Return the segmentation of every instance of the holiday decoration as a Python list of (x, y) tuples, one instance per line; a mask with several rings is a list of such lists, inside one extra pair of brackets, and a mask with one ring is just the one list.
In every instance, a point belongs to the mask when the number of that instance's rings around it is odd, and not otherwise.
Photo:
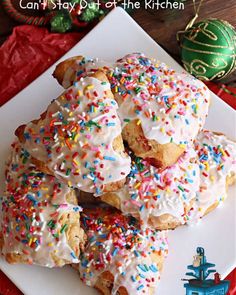
[(36, 17), (35, 13), (30, 12), (33, 8), (31, 7), (33, 2), (25, 0), (25, 8), (26, 12), (21, 9), (16, 5), (15, 0), (2, 0), (3, 7), (8, 14), (17, 21), (22, 23), (35, 25), (40, 26), (51, 24), (51, 30), (54, 32), (64, 33), (70, 30), (77, 30), (85, 27), (89, 24), (98, 21), (104, 16), (112, 9), (116, 6), (122, 6), (124, 0), (117, 0), (116, 2), (108, 0), (70, 0), (66, 1), (56, 0), (43, 0), (39, 2), (41, 3), (36, 3), (38, 7), (33, 9), (38, 10), (38, 14)]
[(207, 19), (193, 25), (184, 32), (183, 33), (180, 40), (181, 52), (181, 58), (185, 69), (193, 75), (202, 80), (209, 81), (209, 80), (218, 79), (225, 77), (234, 71), (236, 67), (236, 30), (228, 23), (218, 19)]
[(71, 29), (72, 25), (72, 20), (68, 11), (64, 10), (60, 11), (52, 18), (50, 22), (51, 24), (51, 29), (54, 33), (55, 32), (63, 33)]
[[(204, 254), (204, 250), (201, 246), (196, 249), (197, 254), (194, 258), (193, 264), (186, 267), (194, 272), (187, 272), (186, 275), (194, 277), (194, 279), (182, 279), (188, 281), (188, 283), (183, 285), (186, 289), (186, 295), (225, 295), (229, 288), (229, 281), (220, 281), (220, 275), (215, 271), (217, 270), (208, 269), (216, 266), (214, 265), (216, 264), (208, 263)], [(212, 273), (214, 273), (214, 279), (206, 279)]]
[(16, 21), (22, 23), (32, 25), (43, 26), (50, 22), (49, 21), (51, 16), (50, 14), (44, 14), (39, 16), (35, 16), (27, 15), (23, 13), (14, 6), (12, 0), (2, 0), (2, 5), (7, 14), (11, 17)]
[(86, 22), (90, 22), (103, 15), (104, 15), (105, 12), (101, 9), (99, 7), (95, 2), (90, 2), (87, 7), (84, 11), (80, 18), (81, 20)]

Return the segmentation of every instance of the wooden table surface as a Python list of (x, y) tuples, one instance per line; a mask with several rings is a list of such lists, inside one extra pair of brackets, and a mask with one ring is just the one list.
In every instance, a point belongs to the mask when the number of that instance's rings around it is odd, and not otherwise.
[[(176, 39), (176, 32), (184, 29), (186, 25), (194, 15), (193, 2), (192, 0), (185, 0), (184, 5), (184, 10), (176, 10), (164, 9), (155, 10), (140, 8), (133, 12), (132, 16), (143, 29), (167, 51), (174, 58), (179, 62), (179, 48)], [(200, 10), (200, 15), (199, 20), (210, 17), (222, 19), (228, 21), (236, 28), (236, 0), (204, 0)], [(14, 26), (18, 25), (18, 23), (11, 19), (9, 17), (3, 10), (0, 3), (0, 44), (4, 42), (6, 38), (10, 35)], [(234, 84), (236, 80), (236, 73), (229, 77), (223, 82), (227, 83)], [(196, 0), (197, 4), (200, 0)]]

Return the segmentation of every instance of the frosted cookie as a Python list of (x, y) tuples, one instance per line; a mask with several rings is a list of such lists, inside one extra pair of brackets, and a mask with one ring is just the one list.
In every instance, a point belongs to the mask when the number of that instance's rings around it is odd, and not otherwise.
[(66, 264), (75, 263), (79, 263), (80, 248), (82, 248), (85, 240), (85, 235), (83, 230), (80, 226), (80, 215), (81, 207), (78, 206), (74, 191), (53, 177), (45, 174), (37, 169), (31, 162), (31, 158), (28, 152), (16, 141), (12, 146), (11, 156), (6, 167), (6, 187), (4, 195), (1, 199), (1, 225), (3, 238), (2, 242), (2, 251), (5, 258), (9, 263), (16, 263), (35, 264), (48, 267), (62, 266)]
[(183, 74), (177, 73), (165, 64), (137, 53), (128, 55), (118, 61), (111, 77), (109, 77), (115, 97), (119, 105), (119, 116), (123, 125), (122, 137), (126, 140), (130, 148), (134, 151), (135, 155), (145, 159), (150, 162), (153, 166), (163, 168), (174, 164), (185, 149), (187, 145), (191, 145), (192, 141), (203, 126), (208, 113), (209, 99), (209, 92), (206, 86), (200, 81), (188, 74)]
[(76, 75), (78, 71), (79, 73), (80, 68), (76, 65), (79, 63), (83, 60), (83, 57), (81, 56), (77, 56), (70, 58), (65, 60), (65, 61), (59, 63), (56, 67), (53, 73), (53, 78), (54, 76), (57, 80), (65, 89), (71, 86), (76, 80)]
[(113, 64), (99, 59), (97, 58), (86, 58), (82, 56), (76, 56), (59, 63), (56, 67), (53, 73), (53, 77), (57, 79), (57, 80), (65, 89), (71, 86), (75, 82), (80, 80), (81, 78), (86, 76), (99, 70), (100, 71), (104, 71), (105, 73), (109, 72), (109, 68), (113, 66)]
[(197, 157), (200, 170), (200, 188), (197, 194), (196, 199), (189, 214), (190, 221), (195, 221), (200, 219), (215, 208), (224, 201), (227, 196), (227, 187), (235, 183), (236, 177), (236, 143), (225, 136), (225, 135), (206, 130), (203, 130), (198, 136), (194, 143), (195, 149), (197, 153)]
[(155, 60), (145, 57), (143, 54), (135, 53), (126, 56), (115, 63), (104, 66), (105, 62), (100, 62), (96, 59), (89, 60), (79, 57), (79, 60), (71, 59), (60, 64), (53, 75), (65, 86), (71, 85), (73, 78), (77, 80), (85, 73), (96, 70), (100, 68), (106, 73), (111, 84), (112, 90), (119, 105), (119, 109), (118, 113), (121, 120), (123, 129), (122, 134), (123, 138), (134, 152), (136, 156), (142, 157), (158, 168), (164, 168), (175, 163), (180, 156), (184, 151), (187, 145), (191, 145), (198, 132), (203, 126), (208, 113), (209, 101), (209, 91), (205, 85), (200, 81), (188, 74), (180, 74), (171, 69), (165, 64)]
[(130, 214), (138, 218), (146, 225), (151, 225), (155, 228), (160, 229), (173, 229), (182, 224), (185, 224), (188, 218), (188, 213), (196, 196), (196, 192), (199, 188), (199, 167), (195, 160), (196, 155), (193, 150), (190, 150), (180, 157), (176, 164), (162, 171), (152, 166), (146, 161), (140, 158), (134, 157), (132, 162), (131, 171), (127, 178), (125, 186), (120, 191), (105, 194), (101, 196), (101, 200), (119, 209), (125, 214)]
[(161, 232), (151, 229), (141, 230), (138, 221), (132, 217), (126, 217), (116, 210), (102, 209), (96, 210), (86, 210), (81, 216), (81, 223), (88, 237), (85, 249), (80, 257), (80, 264), (75, 266), (79, 271), (81, 280), (89, 286), (95, 287), (103, 294), (118, 294), (122, 295), (149, 294), (154, 294), (159, 282), (164, 259), (168, 251), (166, 232)]
[(97, 72), (92, 76), (86, 77), (77, 82), (49, 105), (46, 111), (39, 120), (33, 121), (24, 126), (17, 129), (16, 134), (25, 147), (36, 161), (36, 165), (42, 170), (53, 175), (70, 186), (78, 188), (81, 190), (94, 193), (98, 195), (105, 191), (113, 191), (118, 189), (123, 186), (126, 176), (130, 170), (130, 159), (125, 152), (121, 135), (121, 125), (117, 113), (118, 106), (110, 90), (110, 85), (105, 75), (101, 72)]

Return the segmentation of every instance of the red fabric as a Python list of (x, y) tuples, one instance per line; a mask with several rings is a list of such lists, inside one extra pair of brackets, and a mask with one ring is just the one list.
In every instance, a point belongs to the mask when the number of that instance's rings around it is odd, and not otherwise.
[[(207, 82), (206, 85), (215, 93), (220, 97), (228, 104), (233, 108), (236, 109), (236, 89), (235, 87), (225, 86), (221, 84), (216, 84), (212, 82)], [(224, 90), (225, 87), (229, 92), (229, 93)], [(233, 94), (235, 95), (232, 95)]]
[[(25, 25), (23, 26), (15, 27), (12, 34), (9, 38), (0, 48), (0, 106), (11, 98), (30, 83), (78, 42), (86, 33), (53, 34), (48, 32), (47, 30), (48, 29)], [(0, 295), (23, 295), (8, 278), (0, 271)], [(213, 83), (208, 83), (208, 87), (234, 108), (236, 109), (236, 98), (228, 93), (223, 91), (219, 86)], [(226, 279), (231, 280), (231, 287), (228, 295), (236, 295), (236, 268)], [(236, 88), (227, 88), (232, 92), (236, 94)]]
[(0, 271), (0, 294), (3, 295), (23, 295), (23, 293), (9, 280), (7, 276)]
[(230, 289), (227, 294), (228, 295), (236, 295), (236, 267), (225, 279), (225, 280), (229, 280), (230, 282)]
[(0, 106), (11, 98), (30, 83), (70, 49), (72, 47), (86, 34), (84, 33), (55, 34), (49, 33), (47, 29), (28, 25), (22, 25), (14, 28), (12, 35), (9, 38), (0, 48)]

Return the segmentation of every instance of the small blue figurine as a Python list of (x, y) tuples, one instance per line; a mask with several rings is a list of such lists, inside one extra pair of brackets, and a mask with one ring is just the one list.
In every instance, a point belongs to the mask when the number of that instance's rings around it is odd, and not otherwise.
[[(183, 285), (186, 289), (186, 295), (225, 295), (229, 288), (229, 281), (224, 281), (226, 280), (220, 281), (220, 275), (213, 269), (208, 269), (215, 267), (215, 264), (209, 263), (206, 261), (206, 257), (204, 254), (204, 248), (198, 247), (196, 250), (197, 254), (198, 255), (194, 256), (193, 264), (186, 267), (194, 272), (187, 272), (186, 275), (194, 277), (194, 279), (183, 279), (189, 282)], [(206, 279), (212, 273), (214, 273), (214, 279)]]

